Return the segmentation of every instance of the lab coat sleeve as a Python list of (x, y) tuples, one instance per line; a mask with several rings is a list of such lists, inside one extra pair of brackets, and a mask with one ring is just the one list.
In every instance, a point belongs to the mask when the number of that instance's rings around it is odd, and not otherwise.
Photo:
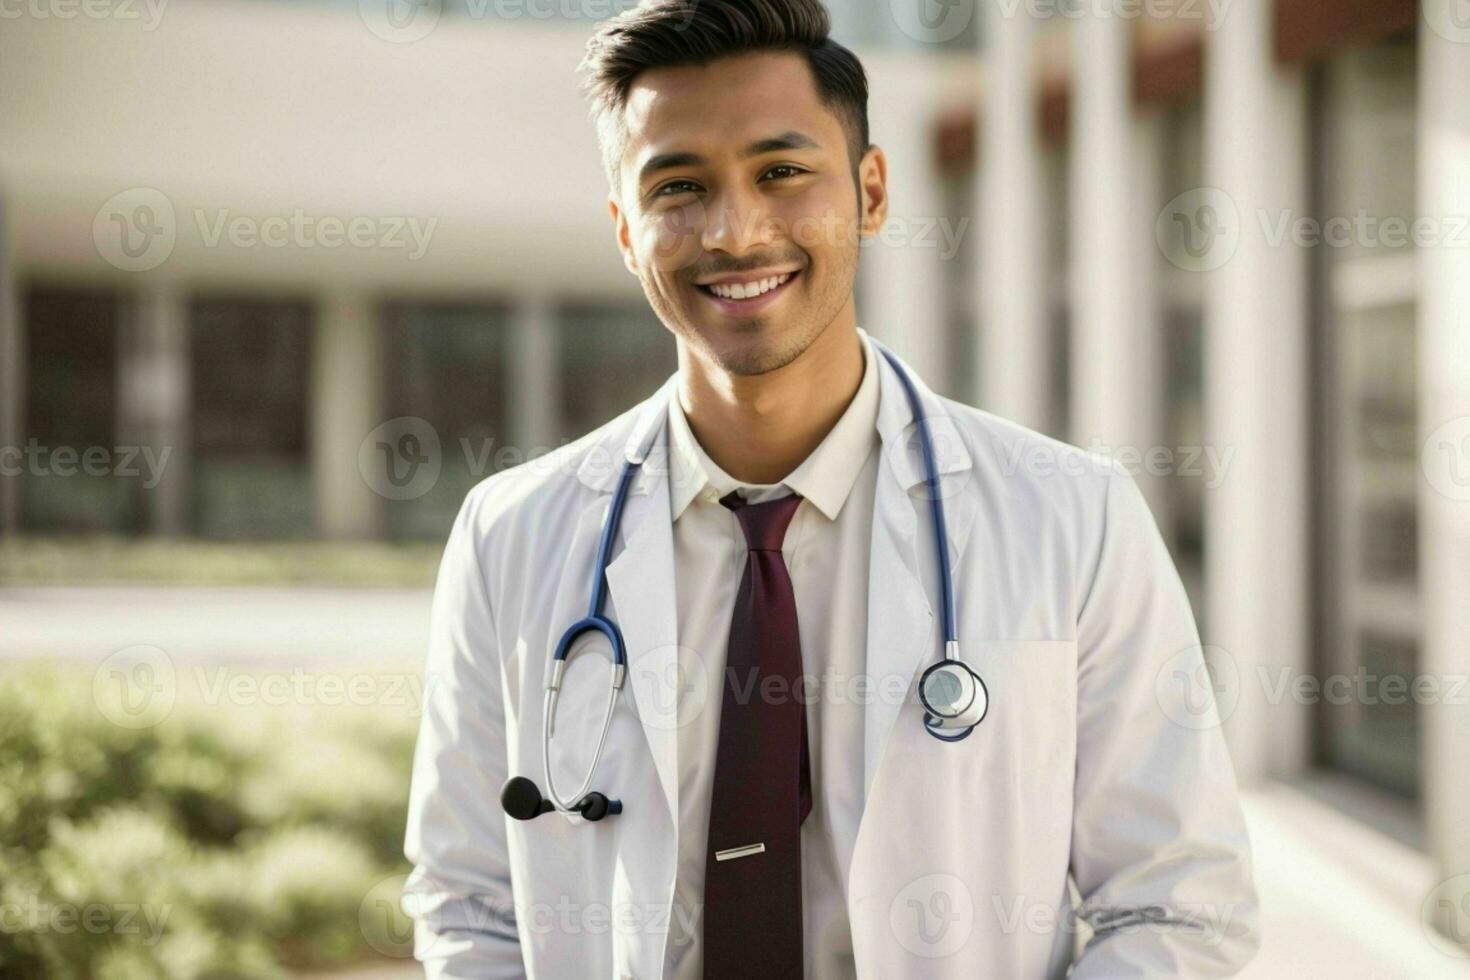
[(491, 606), (479, 558), (475, 518), (485, 485), (467, 496), (448, 539), (433, 596), (424, 688), (424, 707), (414, 759), (404, 853), (414, 867), (404, 888), (403, 907), (415, 922), (415, 957), (423, 963), (428, 978), (506, 980), (525, 976), (513, 907), (505, 816), (498, 799), (507, 771), (502, 671)]
[(1071, 868), (1082, 899), (1078, 914), (1095, 931), (1072, 968), (1075, 980), (1157, 977), (1210, 978), (1236, 975), (1258, 949), (1257, 904), (1249, 842), (1216, 702), (1187, 595), (1135, 480), (1124, 470), (1113, 466), (1106, 478), (1105, 518), (1090, 580), (1085, 576), (1078, 622), (1077, 754)]

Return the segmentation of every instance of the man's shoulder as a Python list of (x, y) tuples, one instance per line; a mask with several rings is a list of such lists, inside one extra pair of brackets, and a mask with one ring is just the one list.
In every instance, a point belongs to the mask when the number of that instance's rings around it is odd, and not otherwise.
[(1010, 487), (1013, 491), (1072, 498), (1105, 493), (1111, 480), (1130, 476), (1127, 469), (1114, 457), (1104, 452), (1086, 449), (972, 405), (944, 397), (943, 402), (971, 457), (972, 465), (981, 481), (993, 487)]

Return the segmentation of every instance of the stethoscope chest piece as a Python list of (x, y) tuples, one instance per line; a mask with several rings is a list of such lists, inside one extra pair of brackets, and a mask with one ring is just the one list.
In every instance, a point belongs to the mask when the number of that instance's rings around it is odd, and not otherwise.
[(927, 731), (935, 737), (945, 741), (957, 741), (968, 736), (987, 714), (989, 705), (988, 691), (980, 676), (965, 663), (957, 659), (946, 658), (930, 666), (921, 676), (919, 684), (919, 698), (925, 711), (924, 724)]

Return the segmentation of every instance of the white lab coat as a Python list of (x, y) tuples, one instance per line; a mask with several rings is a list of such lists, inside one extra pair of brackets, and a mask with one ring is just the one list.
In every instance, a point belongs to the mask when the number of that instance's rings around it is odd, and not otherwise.
[[(893, 368), (880, 356), (882, 458), (875, 498), (867, 624), (866, 734), (862, 744), (827, 749), (864, 754), (865, 801), (846, 882), (857, 975), (864, 980), (1049, 978), (1218, 977), (1238, 972), (1259, 945), (1250, 848), (1187, 597), (1134, 480), (1118, 466), (976, 409), (934, 395), (915, 376), (939, 456), (963, 655), (990, 691), (989, 715), (966, 740), (946, 744), (925, 733), (912, 684), (941, 651), (930, 511), (913, 417)], [(675, 585), (663, 422), (673, 377), (650, 399), (575, 443), (481, 482), (467, 497), (448, 541), (435, 592), (422, 724), (415, 760), (405, 853), (415, 866), (405, 890), (405, 908), (416, 920), (416, 953), (431, 977), (656, 980), (683, 925), (673, 912), (677, 822)], [(650, 458), (633, 482), (608, 575), (609, 610), (625, 639), (630, 670), (593, 788), (624, 801), (625, 812), (596, 823), (552, 812), (525, 823), (504, 816), (498, 797), (508, 775), (527, 775), (542, 787), (542, 698), (553, 647), (566, 627), (585, 614), (601, 525), (628, 446), (650, 446)], [(552, 765), (564, 796), (580, 786), (603, 719), (608, 661), (590, 650), (571, 665), (558, 713)]]

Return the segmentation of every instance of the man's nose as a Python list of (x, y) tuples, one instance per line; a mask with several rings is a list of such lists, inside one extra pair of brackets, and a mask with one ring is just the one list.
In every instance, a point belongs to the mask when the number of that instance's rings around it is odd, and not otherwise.
[(719, 250), (734, 254), (741, 254), (769, 242), (773, 231), (770, 218), (758, 195), (741, 189), (725, 192), (709, 200), (703, 242), (706, 251)]

